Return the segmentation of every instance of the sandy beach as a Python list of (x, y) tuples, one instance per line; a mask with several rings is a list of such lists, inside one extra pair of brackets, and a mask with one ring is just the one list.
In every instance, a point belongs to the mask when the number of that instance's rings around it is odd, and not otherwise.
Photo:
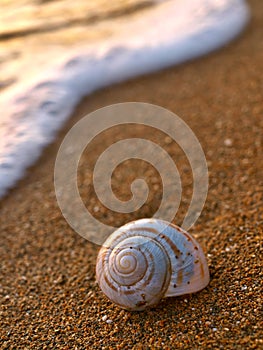
[[(0, 296), (1, 304), (0, 349), (258, 349), (263, 348), (262, 315), (262, 272), (263, 202), (262, 154), (263, 102), (262, 96), (263, 76), (263, 27), (263, 5), (261, 0), (251, 0), (252, 18), (250, 24), (242, 35), (228, 46), (201, 59), (104, 89), (85, 98), (54, 143), (47, 148), (35, 166), (29, 169), (25, 177), (0, 203), (0, 229), (1, 245)], [(63, 217), (56, 201), (53, 179), (55, 159), (59, 146), (68, 130), (81, 118), (90, 112), (107, 105), (129, 101), (138, 101), (151, 103), (167, 108), (181, 117), (191, 128), (199, 139), (205, 153), (209, 170), (209, 190), (205, 206), (199, 219), (190, 232), (200, 243), (207, 257), (212, 280), (206, 289), (196, 294), (164, 299), (155, 309), (134, 313), (119, 309), (104, 297), (95, 280), (95, 264), (99, 247), (85, 240), (72, 230)], [(86, 151), (79, 170), (80, 177), (85, 185), (81, 192), (87, 207), (99, 220), (118, 226), (141, 217), (152, 217), (159, 203), (156, 197), (161, 196), (161, 181), (154, 169), (135, 162), (130, 173), (132, 179), (141, 171), (147, 174), (149, 185), (155, 191), (141, 210), (133, 214), (113, 214), (99, 203), (91, 186), (92, 167), (103, 148), (96, 140)], [(133, 131), (123, 129), (121, 134), (113, 130), (104, 135), (104, 144), (111, 144), (119, 137), (142, 135), (147, 138), (147, 131), (138, 128)], [(164, 135), (157, 133), (153, 139), (176, 158), (178, 150), (176, 145), (165, 141)], [(189, 201), (189, 195), (180, 207), (176, 224), (180, 224)], [(183, 178), (184, 189), (191, 192), (191, 174), (185, 171)], [(124, 182), (117, 189), (117, 195), (124, 198), (128, 193)], [(116, 170), (116, 178), (126, 178), (124, 167)], [(177, 166), (183, 171), (186, 160), (179, 158)]]

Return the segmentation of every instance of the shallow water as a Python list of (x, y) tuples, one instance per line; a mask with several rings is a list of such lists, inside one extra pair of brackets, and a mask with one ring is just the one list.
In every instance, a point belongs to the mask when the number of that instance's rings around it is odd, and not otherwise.
[[(23, 0), (2, 0), (1, 4), (0, 19), (0, 66), (1, 70), (0, 83), (0, 89), (3, 89), (12, 84), (24, 78), (24, 72), (32, 74), (37, 74), (39, 69), (39, 65), (44, 65), (47, 60), (49, 61), (54, 57), (68, 49), (94, 42), (95, 41), (105, 39), (115, 35), (118, 29), (117, 23), (120, 18), (124, 17), (127, 22), (131, 17), (143, 11), (156, 4), (156, 1), (150, 0), (141, 1), (137, 0), (116, 0), (113, 2), (103, 0), (87, 1), (83, 0), (76, 2), (65, 0), (54, 1), (42, 0), (29, 1)], [(46, 52), (50, 53), (47, 58)]]
[(56, 132), (70, 115), (81, 98), (85, 95), (104, 86), (138, 75), (183, 62), (218, 48), (239, 34), (249, 18), (249, 12), (244, 0), (183, 0), (152, 1), (120, 0), (112, 2), (101, 0), (92, 2), (78, 1), (77, 6), (70, 0), (53, 1), (49, 0), (28, 1), (24, 0), (12, 1), (2, 0), (0, 16), (0, 105), (1, 109), (0, 122), (0, 197), (24, 174), (25, 169), (36, 160), (44, 146), (54, 138)]

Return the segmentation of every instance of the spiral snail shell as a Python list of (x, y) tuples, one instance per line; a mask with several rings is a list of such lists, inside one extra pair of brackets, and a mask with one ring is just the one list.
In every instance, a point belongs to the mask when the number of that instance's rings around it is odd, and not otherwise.
[(121, 227), (110, 235), (100, 250), (97, 260), (96, 271), (96, 277), (99, 285), (103, 292), (109, 299), (120, 307), (129, 310), (139, 311), (157, 304), (161, 298), (181, 295), (196, 292), (206, 287), (209, 282), (209, 272), (206, 260), (203, 251), (197, 242), (191, 237), (189, 233), (174, 225), (162, 220), (152, 219), (143, 219), (131, 222)]

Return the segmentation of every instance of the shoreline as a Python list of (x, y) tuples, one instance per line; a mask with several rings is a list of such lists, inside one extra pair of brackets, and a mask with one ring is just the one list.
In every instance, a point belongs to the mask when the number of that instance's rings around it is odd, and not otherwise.
[[(0, 196), (4, 195), (5, 191), (13, 186), (26, 168), (34, 163), (39, 154), (74, 111), (77, 104), (82, 97), (100, 88), (124, 81), (139, 75), (148, 73), (204, 55), (230, 41), (243, 29), (248, 20), (250, 11), (244, 0), (232, 0), (228, 2), (222, 1), (222, 7), (214, 0), (208, 0), (205, 6), (201, 7), (202, 0), (188, 0), (184, 3), (173, 1), (165, 2), (156, 9), (148, 10), (145, 14), (131, 19), (108, 23), (110, 31), (114, 28), (114, 33), (109, 37), (103, 37), (97, 41), (87, 40), (88, 46), (66, 48), (59, 45), (48, 47), (44, 42), (34, 39), (39, 46), (40, 51), (27, 44), (27, 38), (23, 43), (23, 48), (26, 47), (25, 56), (18, 59), (19, 65), (13, 67), (12, 74), (16, 77), (12, 84), (0, 96), (0, 102), (3, 112), (2, 122), (0, 126), (0, 132), (3, 136), (0, 148), (0, 160), (2, 164), (0, 178)], [(171, 12), (176, 12), (184, 21), (174, 21)], [(45, 54), (42, 50), (49, 51), (49, 60), (44, 60)], [(31, 50), (39, 53), (35, 56), (30, 54)], [(11, 68), (5, 65), (5, 71)], [(30, 63), (34, 56), (34, 64)]]
[[(262, 331), (260, 327), (260, 309), (262, 274), (259, 258), (262, 247), (263, 210), (261, 206), (263, 189), (262, 174), (262, 106), (263, 64), (260, 54), (263, 50), (262, 35), (262, 3), (258, 0), (251, 0), (252, 21), (241, 37), (220, 50), (185, 64), (103, 89), (85, 98), (78, 106), (73, 116), (67, 123), (54, 142), (48, 146), (36, 164), (28, 170), (28, 174), (0, 203), (1, 253), (0, 294), (2, 318), (0, 336), (4, 349), (14, 349), (18, 347), (37, 349), (64, 348), (94, 348), (116, 349), (128, 348), (143, 349), (146, 342), (150, 348), (207, 349), (255, 349), (262, 346)], [(203, 212), (190, 233), (199, 241), (207, 257), (211, 276), (209, 287), (196, 294), (163, 300), (155, 309), (140, 313), (133, 313), (120, 310), (104, 298), (95, 281), (95, 266), (98, 247), (86, 241), (70, 229), (58, 208), (54, 192), (53, 179), (54, 162), (58, 148), (67, 130), (86, 114), (103, 106), (126, 101), (137, 101), (153, 103), (164, 107), (179, 115), (193, 130), (204, 149), (209, 169), (209, 192)], [(86, 167), (80, 165), (80, 175), (85, 179), (82, 194), (87, 200), (87, 208), (94, 213), (95, 206), (100, 209), (94, 214), (102, 220), (119, 226), (136, 218), (131, 213), (124, 216), (114, 215), (99, 204), (90, 186), (91, 166), (96, 161), (101, 145), (95, 143), (84, 157), (91, 164)], [(177, 150), (174, 144), (165, 144), (162, 135), (157, 134), (155, 139), (176, 157)], [(139, 215), (151, 216), (155, 208), (153, 197)], [(158, 186), (157, 194), (161, 187), (159, 178), (153, 183), (153, 169), (148, 174), (150, 186)], [(114, 132), (105, 134), (105, 144), (115, 139)], [(185, 189), (191, 182), (191, 176), (185, 171)], [(180, 220), (189, 201), (188, 196), (179, 213)], [(118, 195), (125, 195), (125, 187), (120, 185)], [(178, 166), (184, 169), (185, 161), (178, 158)], [(116, 175), (121, 176), (123, 169), (118, 169)], [(144, 135), (145, 130), (136, 130)]]

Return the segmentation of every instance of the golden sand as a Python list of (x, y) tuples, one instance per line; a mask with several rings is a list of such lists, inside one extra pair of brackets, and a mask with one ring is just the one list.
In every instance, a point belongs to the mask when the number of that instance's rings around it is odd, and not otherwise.
[[(86, 98), (79, 106), (75, 114), (55, 142), (46, 150), (36, 166), (29, 170), (26, 177), (0, 204), (1, 245), (0, 250), (1, 261), (0, 280), (1, 315), (0, 338), (1, 349), (161, 349), (262, 349), (262, 325), (260, 321), (260, 311), (262, 300), (262, 234), (263, 220), (262, 197), (263, 190), (262, 167), (262, 150), (263, 104), (262, 100), (263, 72), (262, 54), (263, 50), (263, 13), (261, 0), (251, 0), (253, 18), (246, 31), (238, 40), (217, 52), (193, 62), (105, 89)], [(207, 255), (212, 280), (207, 288), (196, 294), (162, 300), (156, 309), (140, 313), (133, 313), (118, 309), (102, 295), (95, 281), (95, 264), (98, 247), (86, 241), (70, 229), (59, 210), (54, 193), (53, 176), (54, 162), (59, 145), (66, 132), (80, 117), (103, 106), (124, 101), (141, 101), (156, 104), (169, 109), (185, 120), (200, 140), (208, 161), (210, 186), (206, 204), (200, 218), (190, 233), (199, 241)], [(95, 143), (89, 150), (87, 157), (90, 161), (90, 168), (79, 170), (85, 184), (83, 191), (87, 206), (92, 213), (97, 205), (96, 216), (102, 220), (119, 226), (126, 222), (142, 216), (151, 216), (157, 208), (153, 195), (139, 213), (122, 216), (109, 212), (99, 204), (91, 187), (92, 164), (98, 155), (101, 146)], [(146, 170), (150, 185), (161, 195), (160, 180), (152, 168)], [(155, 137), (172, 155), (176, 155), (176, 145), (164, 142), (162, 134)], [(105, 136), (105, 142), (111, 143), (117, 136), (109, 131)], [(184, 175), (186, 190), (191, 182), (191, 176), (186, 171)], [(126, 190), (124, 185), (116, 189), (120, 198)], [(184, 203), (178, 217), (179, 222), (184, 212)], [(121, 167), (116, 174), (121, 177), (124, 171)], [(134, 176), (140, 167), (135, 164)]]

